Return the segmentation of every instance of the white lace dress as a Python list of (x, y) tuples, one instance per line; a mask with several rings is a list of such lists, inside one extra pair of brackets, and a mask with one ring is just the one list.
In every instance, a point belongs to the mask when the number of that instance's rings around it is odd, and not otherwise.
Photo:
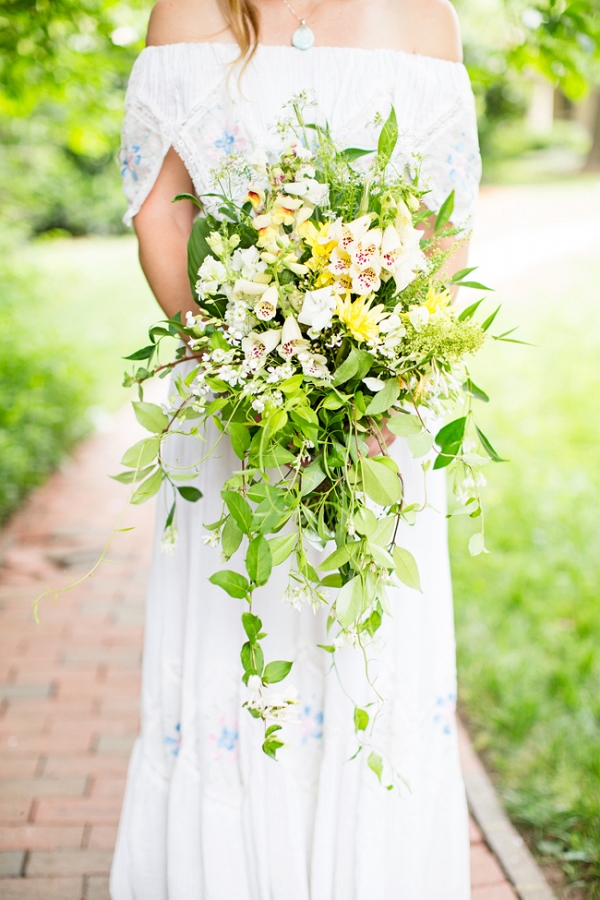
[[(378, 686), (389, 702), (375, 732), (377, 745), (406, 782), (390, 792), (381, 787), (363, 756), (349, 762), (356, 748), (350, 703), (334, 673), (327, 674), (330, 657), (315, 645), (326, 642), (324, 616), (282, 604), (287, 575), (281, 565), (269, 586), (258, 593), (256, 609), (269, 633), (265, 646), (266, 659), (295, 659), (290, 681), (300, 690), (302, 725), (286, 727), (286, 747), (276, 764), (260, 751), (261, 725), (240, 708), (244, 697), (240, 659), (242, 604), (207, 581), (221, 565), (218, 551), (203, 544), (204, 524), (216, 521), (221, 513), (220, 486), (239, 462), (226, 447), (202, 465), (197, 484), (205, 496), (196, 504), (179, 504), (179, 543), (174, 556), (163, 555), (158, 547), (166, 509), (159, 503), (157, 539), (148, 596), (142, 696), (143, 730), (133, 752), (110, 886), (112, 900), (468, 900), (470, 893), (466, 803), (458, 761), (454, 717), (456, 694), (452, 600), (447, 548), (444, 474), (435, 472), (428, 482), (429, 509), (401, 533), (401, 541), (418, 559), (424, 593), (403, 589), (389, 593), (395, 612), (380, 631), (377, 653)], [(226, 153), (279, 146), (273, 127), (290, 97), (307, 88), (341, 146), (371, 147), (375, 139), (367, 124), (394, 104), (401, 130), (400, 153), (420, 152), (431, 187), (428, 202), (435, 209), (456, 188), (455, 221), (467, 219), (474, 211), (480, 170), (473, 97), (463, 65), (394, 51), (318, 48), (305, 52), (285, 47), (260, 46), (240, 84), (229, 74), (236, 47), (215, 43), (170, 45), (145, 49), (136, 63), (129, 83), (121, 168), (129, 205), (127, 222), (140, 210), (172, 145), (184, 160), (199, 193), (209, 189), (209, 173)], [(424, 497), (421, 461), (413, 460), (403, 439), (398, 438), (390, 450), (403, 472), (409, 500)], [(349, 648), (338, 654), (343, 687), (361, 703), (367, 703), (361, 658)], [(195, 463), (200, 453), (197, 439), (176, 437), (168, 450), (179, 465)]]

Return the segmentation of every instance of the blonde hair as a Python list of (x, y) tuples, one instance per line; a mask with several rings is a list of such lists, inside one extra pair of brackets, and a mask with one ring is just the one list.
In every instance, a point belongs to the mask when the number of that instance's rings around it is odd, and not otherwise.
[(255, 53), (258, 44), (260, 33), (260, 17), (259, 12), (252, 0), (221, 0), (223, 11), (230, 28), (240, 49), (239, 61), (243, 61), (245, 66)]

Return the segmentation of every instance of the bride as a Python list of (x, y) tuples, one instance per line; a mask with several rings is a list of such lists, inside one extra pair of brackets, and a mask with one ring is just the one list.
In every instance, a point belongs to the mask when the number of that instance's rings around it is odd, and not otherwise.
[[(286, 572), (274, 576), (256, 610), (266, 623), (268, 657), (295, 660), (292, 679), (300, 695), (301, 725), (286, 725), (286, 749), (275, 763), (261, 752), (254, 719), (241, 711), (245, 688), (241, 684), (239, 604), (207, 580), (220, 565), (217, 550), (204, 540), (204, 525), (220, 518), (220, 487), (238, 462), (227, 448), (201, 465), (197, 480), (203, 499), (178, 510), (179, 541), (172, 556), (161, 552), (160, 542), (166, 511), (159, 501), (158, 529), (148, 597), (142, 697), (143, 730), (133, 752), (110, 884), (111, 900), (468, 900), (470, 893), (467, 811), (458, 758), (454, 716), (456, 696), (452, 602), (446, 538), (444, 474), (436, 471), (428, 480), (427, 507), (413, 527), (403, 524), (402, 544), (417, 557), (424, 592), (401, 589), (390, 592), (394, 613), (377, 635), (378, 688), (388, 700), (377, 727), (377, 741), (402, 782), (386, 792), (355, 747), (351, 700), (365, 692), (361, 658), (350, 648), (339, 652), (338, 673), (328, 673), (329, 658), (316, 644), (327, 642), (325, 619), (308, 607), (298, 610), (282, 602)], [(341, 147), (374, 147), (374, 121), (395, 107), (400, 127), (398, 161), (420, 152), (430, 191), (424, 199), (433, 211), (455, 189), (454, 223), (465, 223), (474, 211), (480, 171), (473, 97), (463, 64), (456, 15), (446, 0), (158, 0), (151, 17), (147, 46), (134, 66), (128, 90), (121, 160), (128, 212), (139, 239), (141, 263), (156, 298), (167, 315), (197, 309), (188, 284), (186, 246), (196, 210), (190, 201), (171, 203), (177, 193), (211, 191), (211, 172), (229, 152), (278, 151), (277, 123), (290, 99), (305, 89)], [(421, 462), (412, 458), (403, 439), (388, 435), (390, 452), (402, 471), (409, 499), (423, 501)], [(192, 466), (198, 457), (198, 441), (175, 435), (167, 450), (176, 464)], [(455, 270), (465, 266), (463, 247), (450, 260)]]

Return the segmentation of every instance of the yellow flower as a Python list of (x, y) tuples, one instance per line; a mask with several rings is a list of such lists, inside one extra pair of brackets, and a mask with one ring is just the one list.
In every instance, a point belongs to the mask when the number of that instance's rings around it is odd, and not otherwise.
[(432, 284), (429, 288), (427, 298), (424, 305), (432, 316), (439, 311), (445, 310), (448, 306), (451, 300), (450, 294), (444, 289), (437, 292)]
[(344, 300), (337, 298), (337, 314), (339, 318), (348, 328), (354, 338), (359, 342), (376, 339), (380, 333), (379, 322), (387, 315), (382, 304), (371, 308), (372, 298), (368, 300), (361, 296), (352, 303), (349, 292)]
[(332, 250), (337, 244), (337, 240), (329, 238), (329, 234), (330, 223), (326, 223), (318, 229), (312, 221), (308, 220), (299, 225), (297, 229), (299, 235), (311, 249), (313, 258), (322, 266), (322, 260), (328, 262)]

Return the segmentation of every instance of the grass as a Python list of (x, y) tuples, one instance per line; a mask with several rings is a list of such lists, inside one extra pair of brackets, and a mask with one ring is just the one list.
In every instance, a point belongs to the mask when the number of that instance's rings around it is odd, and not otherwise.
[(101, 426), (110, 412), (125, 402), (130, 394), (120, 386), (126, 365), (121, 358), (146, 343), (146, 327), (160, 316), (137, 264), (135, 246), (131, 238), (40, 241), (14, 249), (3, 247), (0, 262), (0, 390), (3, 402), (0, 406), (0, 522), (15, 508), (31, 488), (41, 483), (75, 443), (94, 425)]
[(510, 813), (529, 833), (539, 853), (561, 864), (570, 880), (585, 883), (585, 896), (600, 899), (600, 422), (598, 399), (600, 395), (600, 260), (575, 258), (538, 269), (504, 289), (502, 324), (522, 323), (522, 337), (535, 343), (531, 348), (495, 344), (474, 369), (474, 377), (497, 401), (481, 410), (481, 422), (498, 450), (512, 462), (487, 466), (487, 541), (491, 554), (471, 560), (464, 550), (470, 527), (462, 518), (452, 521), (451, 546), (456, 605), (461, 702), (480, 750), (484, 751)]

